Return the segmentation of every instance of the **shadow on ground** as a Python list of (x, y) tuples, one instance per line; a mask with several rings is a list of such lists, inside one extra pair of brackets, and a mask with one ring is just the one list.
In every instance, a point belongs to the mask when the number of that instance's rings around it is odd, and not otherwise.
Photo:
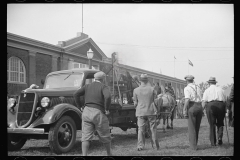
[(41, 147), (29, 147), (21, 149), (21, 151), (33, 152), (38, 151), (36, 152), (47, 153), (51, 153), (51, 151), (49, 147), (50, 146), (45, 146)]

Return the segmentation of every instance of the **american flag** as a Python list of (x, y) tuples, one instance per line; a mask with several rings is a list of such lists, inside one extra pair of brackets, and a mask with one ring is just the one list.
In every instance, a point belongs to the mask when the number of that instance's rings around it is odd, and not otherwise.
[(193, 63), (189, 60), (188, 59), (189, 65), (193, 66)]

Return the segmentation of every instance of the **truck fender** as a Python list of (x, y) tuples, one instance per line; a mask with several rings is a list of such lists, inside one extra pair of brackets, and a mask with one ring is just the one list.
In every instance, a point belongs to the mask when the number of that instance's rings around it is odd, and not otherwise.
[(63, 114), (68, 112), (72, 112), (79, 116), (80, 120), (81, 118), (81, 114), (82, 114), (80, 110), (76, 107), (70, 104), (64, 103), (62, 103), (50, 108), (49, 110), (45, 111), (45, 114), (44, 114), (29, 126), (29, 128), (33, 128), (40, 125), (45, 124), (51, 124), (55, 122), (59, 119), (60, 119)]

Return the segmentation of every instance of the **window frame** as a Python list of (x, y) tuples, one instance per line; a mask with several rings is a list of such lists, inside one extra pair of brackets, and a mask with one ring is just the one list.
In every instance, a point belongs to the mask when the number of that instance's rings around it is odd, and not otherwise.
[[(76, 64), (80, 67), (77, 68), (82, 68), (88, 69), (89, 68), (88, 64), (81, 63), (77, 62), (71, 62), (74, 64), (72, 66), (74, 67), (71, 69), (78, 69), (73, 66)], [(92, 69), (97, 70), (99, 70), (99, 69), (99, 65), (92, 65)], [(96, 69), (95, 66), (97, 66), (98, 68)], [(83, 67), (83, 66), (84, 66), (85, 67)]]
[[(26, 84), (26, 69), (25, 65), (21, 59), (15, 56), (11, 56), (11, 57), (7, 59), (7, 83), (18, 84)], [(12, 59), (16, 59), (17, 61), (17, 67), (18, 71), (13, 71), (11, 70), (11, 66), (13, 62), (12, 63)], [(12, 72), (16, 72), (18, 73), (17, 80), (18, 81), (12, 81), (10, 77), (10, 75)], [(21, 80), (21, 76), (23, 73), (23, 82), (19, 81)], [(23, 69), (23, 71), (21, 71), (21, 66)]]

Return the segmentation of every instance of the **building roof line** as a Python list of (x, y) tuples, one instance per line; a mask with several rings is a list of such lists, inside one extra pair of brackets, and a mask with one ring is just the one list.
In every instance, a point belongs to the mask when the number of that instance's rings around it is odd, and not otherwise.
[(92, 39), (93, 38), (87, 37), (89, 38), (83, 39), (80, 41), (78, 41), (74, 43), (67, 46), (63, 47), (65, 51), (69, 51), (76, 48), (81, 46), (89, 42), (93, 45), (96, 50), (105, 58), (107, 57), (104, 53), (97, 45)]
[(20, 42), (30, 44), (28, 45), (32, 45), (36, 46), (50, 49), (56, 51), (61, 51), (61, 47), (56, 45), (51, 44), (44, 42), (29, 38), (18, 35), (11, 33), (7, 32), (7, 39)]

